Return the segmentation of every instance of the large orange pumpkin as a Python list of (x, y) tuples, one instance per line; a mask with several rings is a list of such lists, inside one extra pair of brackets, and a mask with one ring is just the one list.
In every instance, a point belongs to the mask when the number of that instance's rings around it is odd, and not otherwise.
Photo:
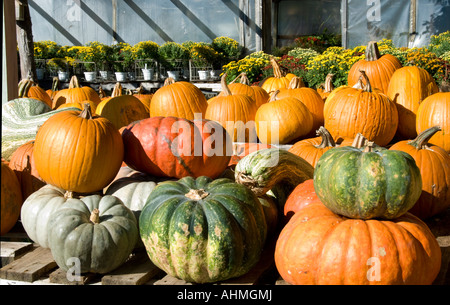
[(298, 99), (290, 96), (278, 99), (278, 95), (279, 89), (273, 93), (269, 103), (264, 104), (257, 110), (255, 118), (256, 128), (258, 137), (261, 142), (267, 144), (288, 144), (293, 141), (309, 134), (313, 125), (313, 117), (307, 106)]
[(431, 285), (439, 272), (441, 264), (441, 252), (438, 242), (428, 227), (420, 219), (409, 213), (391, 221), (383, 220), (369, 220), (351, 219), (334, 214), (320, 202), (315, 201), (296, 211), (279, 235), (276, 245), (275, 254), (275, 262), (278, 270), (283, 279), (289, 283), (297, 285), (341, 285), (346, 284), (361, 285), (420, 284)]
[(232, 94), (226, 82), (226, 74), (225, 72), (221, 79), (222, 95), (211, 98), (206, 111), (205, 119), (217, 121), (224, 127), (231, 137), (232, 141), (239, 142), (256, 142), (256, 133), (254, 121), (257, 108), (254, 100), (247, 95), (239, 94)]
[(195, 118), (200, 118), (199, 113), (201, 117), (205, 117), (206, 109), (208, 105), (205, 95), (201, 91), (201, 90), (191, 83), (183, 81), (174, 82), (176, 81), (172, 78), (167, 78), (163, 87), (159, 88), (154, 94), (150, 106), (150, 117), (162, 116), (166, 117), (171, 116), (183, 118), (188, 120), (192, 120)]
[(293, 97), (299, 99), (308, 109), (311, 113), (313, 117), (313, 125), (310, 134), (307, 135), (313, 137), (316, 131), (323, 125), (324, 121), (323, 111), (324, 107), (324, 102), (323, 100), (317, 91), (311, 88), (305, 87), (301, 83), (301, 79), (298, 77), (293, 77), (288, 87), (279, 90), (277, 97), (280, 99), (287, 97)]
[(34, 150), (34, 140), (25, 143), (15, 150), (10, 159), (9, 166), (15, 173), (21, 186), (22, 196), (23, 200), (46, 184), (40, 176), (36, 169), (33, 152)]
[(82, 111), (64, 111), (51, 116), (40, 128), (35, 138), (34, 155), (36, 168), (42, 179), (48, 183), (70, 192), (85, 193), (95, 192), (101, 190), (112, 181), (122, 164), (124, 153), (123, 141), (118, 130), (108, 119), (92, 114), (88, 102)]
[(1, 227), (0, 231), (0, 235), (3, 235), (10, 231), (17, 221), (19, 219), (21, 207), (23, 202), (22, 194), (19, 181), (16, 175), (12, 169), (8, 165), (8, 163), (3, 160), (1, 162), (1, 208), (0, 213), (1, 217), (0, 222)]
[(416, 130), (418, 134), (434, 126), (440, 126), (441, 130), (434, 134), (429, 141), (429, 143), (439, 146), (444, 149), (448, 153), (450, 153), (450, 92), (439, 92), (429, 96), (422, 101), (417, 112), (416, 121)]
[(214, 180), (226, 169), (232, 153), (231, 138), (218, 122), (206, 120), (187, 120), (183, 118), (169, 117), (153, 117), (134, 122), (123, 129), (122, 134), (125, 150), (124, 161), (129, 167), (144, 173), (160, 177), (172, 177), (180, 179), (187, 176), (199, 177), (200, 176), (207, 176)]
[(338, 92), (330, 94), (324, 107), (324, 127), (332, 134), (335, 139), (339, 137), (346, 138), (355, 138), (359, 132), (370, 141), (374, 141), (378, 145), (383, 146), (387, 145), (393, 138), (396, 132), (398, 124), (398, 112), (395, 103), (377, 89), (372, 90), (371, 82), (365, 73), (361, 71), (362, 76), (366, 79), (366, 84), (364, 89), (360, 89), (351, 87), (346, 87), (341, 89), (337, 88)]
[(399, 141), (390, 147), (391, 150), (401, 150), (411, 155), (414, 159), (421, 172), (422, 180), (422, 193), (416, 204), (408, 211), (422, 219), (429, 218), (442, 212), (450, 207), (450, 156), (445, 150), (438, 146), (434, 145), (428, 143), (429, 139), (441, 129), (436, 126), (421, 132), (416, 139), (409, 141)]
[[(291, 80), (295, 75), (291, 73), (288, 73), (285, 75), (282, 73), (279, 65), (275, 59), (275, 58), (271, 57), (270, 62), (273, 68), (273, 76), (267, 78), (262, 82), (261, 87), (263, 89), (269, 94), (271, 94), (277, 90), (279, 89), (286, 88), (288, 87)], [(303, 87), (304, 85), (302, 81)]]
[(52, 104), (52, 109), (57, 109), (61, 104), (66, 103), (82, 102), (87, 100), (89, 101), (93, 101), (97, 106), (100, 102), (100, 98), (97, 92), (92, 88), (88, 86), (81, 86), (77, 77), (74, 75), (71, 79), (69, 83), (69, 87), (66, 89), (59, 90), (53, 99)]
[(421, 102), (427, 97), (432, 94), (439, 92), (439, 88), (430, 73), (424, 69), (416, 66), (406, 66), (396, 70), (390, 80), (387, 92), (388, 97), (396, 103), (398, 111), (399, 123), (397, 133), (400, 138), (405, 139), (412, 139), (417, 136), (416, 127), (416, 114)]
[(122, 87), (120, 83), (116, 83), (116, 84), (110, 98), (107, 98), (101, 101), (97, 106), (95, 112), (98, 115), (106, 118), (113, 123), (116, 128), (119, 129), (124, 126), (126, 126), (132, 122), (139, 120), (144, 119), (149, 117), (149, 112), (143, 103), (136, 97), (132, 95), (122, 94)]
[(364, 70), (371, 81), (372, 87), (380, 90), (381, 92), (386, 93), (389, 85), (390, 78), (396, 70), (402, 67), (401, 62), (394, 56), (390, 54), (381, 55), (378, 48), (377, 42), (371, 40), (365, 50), (365, 58), (358, 61), (353, 64), (348, 73), (348, 86), (354, 86), (358, 82), (360, 75), (360, 70)]
[[(263, 104), (268, 102), (270, 96), (265, 90), (258, 86), (253, 86), (251, 85), (246, 73), (242, 72), (239, 76), (234, 79), (228, 86), (232, 94), (242, 94), (250, 96), (254, 100), (256, 104), (257, 108)], [(224, 90), (218, 94), (220, 96), (224, 95)], [(240, 82), (234, 82), (239, 78), (240, 78)]]
[(319, 159), (323, 154), (326, 151), (337, 146), (333, 138), (329, 132), (322, 126), (316, 131), (318, 137), (304, 139), (297, 142), (291, 147), (289, 148), (289, 152), (290, 152), (301, 157), (309, 163), (314, 167), (317, 163)]

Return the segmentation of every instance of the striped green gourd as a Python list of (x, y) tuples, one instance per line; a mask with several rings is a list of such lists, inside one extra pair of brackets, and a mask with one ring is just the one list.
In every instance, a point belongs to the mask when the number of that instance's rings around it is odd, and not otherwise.
[(266, 239), (267, 229), (262, 206), (253, 192), (246, 187), (226, 178), (213, 180), (205, 175), (197, 178), (185, 177), (177, 181), (166, 181), (159, 184), (151, 193), (140, 215), (139, 221), (140, 235), (151, 261), (157, 266), (170, 275), (193, 283), (206, 283), (220, 281), (240, 276), (248, 272), (258, 261)]
[(329, 150), (321, 156), (316, 166), (314, 174), (314, 188), (319, 199), (333, 212), (350, 218), (367, 219), (375, 218), (394, 219), (406, 213), (417, 202), (422, 190), (422, 181), (420, 171), (412, 157), (405, 152), (386, 149), (376, 145), (371, 141), (360, 148), (352, 146), (338, 147)]
[(80, 110), (72, 107), (55, 110), (51, 110), (51, 108), (43, 102), (32, 98), (25, 98), (21, 97), (10, 101), (2, 105), (2, 158), (8, 161), (13, 153), (18, 147), (27, 142), (35, 139), (39, 127), (50, 117), (56, 113), (69, 110)]

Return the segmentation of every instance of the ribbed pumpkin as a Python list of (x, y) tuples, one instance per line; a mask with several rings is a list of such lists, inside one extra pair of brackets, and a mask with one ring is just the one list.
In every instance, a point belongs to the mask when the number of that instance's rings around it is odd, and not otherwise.
[(328, 208), (337, 214), (352, 218), (367, 219), (375, 218), (392, 219), (402, 215), (412, 208), (421, 195), (422, 183), (420, 171), (412, 157), (408, 154), (402, 151), (389, 150), (375, 145), (371, 142), (367, 142), (361, 149), (352, 146), (338, 147), (329, 150), (323, 154), (316, 165), (314, 173), (314, 186), (318, 197)]
[(154, 93), (150, 107), (150, 117), (164, 116), (166, 117), (171, 116), (183, 118), (191, 120), (198, 117), (193, 116), (196, 114), (202, 114), (202, 117), (205, 117), (206, 109), (208, 105), (206, 98), (199, 88), (189, 82), (181, 81), (175, 82), (174, 78), (167, 78), (164, 83), (164, 86), (160, 88)]
[(271, 144), (287, 144), (299, 138), (304, 137), (310, 133), (314, 122), (313, 116), (306, 105), (296, 98), (290, 96), (283, 98), (278, 98), (279, 89), (273, 93), (269, 102), (261, 106), (256, 112), (255, 121), (258, 138), (262, 143)]
[(103, 274), (110, 272), (124, 263), (129, 257), (134, 248), (139, 236), (136, 218), (129, 208), (124, 206), (121, 200), (114, 196), (89, 195), (77, 199), (73, 198), (67, 201), (64, 206), (50, 215), (48, 226), (48, 240), (52, 255), (55, 261), (61, 269), (67, 271), (73, 267), (73, 262), (70, 258), (79, 258), (79, 273), (89, 272)]
[(281, 232), (277, 241), (275, 251), (275, 263), (278, 271), (284, 280), (293, 285), (390, 285), (394, 284), (421, 285), (431, 285), (439, 272), (441, 264), (441, 252), (438, 242), (426, 224), (412, 214), (408, 213), (391, 221), (385, 220), (367, 220), (351, 219), (334, 214), (320, 202), (313, 202), (295, 213)]
[(329, 73), (331, 74), (327, 74), (325, 81), (320, 87), (316, 89), (318, 93), (322, 98), (325, 103), (326, 101), (326, 99), (335, 88), (332, 82), (334, 75), (334, 74)]
[(88, 101), (92, 101), (96, 104), (100, 103), (100, 98), (97, 92), (92, 88), (88, 86), (80, 86), (77, 76), (73, 75), (69, 83), (69, 87), (66, 89), (59, 90), (53, 99), (52, 104), (52, 109), (57, 109), (61, 104), (65, 103), (69, 103), (80, 102), (88, 100)]
[(1, 208), (0, 213), (1, 217), (0, 222), (1, 227), (0, 230), (0, 235), (3, 235), (10, 231), (14, 226), (19, 218), (20, 214), (20, 210), (23, 202), (22, 194), (20, 184), (14, 172), (3, 159), (1, 162)]
[(240, 276), (248, 272), (258, 261), (266, 239), (267, 229), (263, 209), (254, 193), (244, 186), (225, 178), (213, 180), (207, 177), (200, 177), (196, 179), (188, 176), (178, 181), (170, 181), (159, 184), (150, 195), (146, 204), (141, 213), (139, 221), (141, 238), (152, 262), (168, 274), (188, 282), (203, 283), (214, 282)]
[(286, 88), (280, 89), (277, 95), (277, 98), (280, 99), (287, 97), (293, 97), (299, 99), (308, 109), (312, 115), (313, 119), (313, 125), (311, 131), (307, 136), (314, 136), (316, 130), (318, 130), (324, 123), (324, 117), (323, 113), (324, 107), (324, 102), (320, 95), (318, 94), (316, 90), (307, 87), (301, 86), (301, 79), (298, 77), (293, 77), (287, 89)]
[(125, 161), (128, 166), (136, 170), (155, 176), (181, 178), (187, 176), (208, 176), (214, 179), (220, 175), (228, 165), (232, 152), (230, 135), (216, 122), (207, 120), (196, 120), (192, 121), (181, 118), (171, 117), (152, 117), (131, 124), (123, 130), (122, 135), (125, 148)]
[(221, 79), (222, 95), (212, 98), (207, 107), (205, 118), (209, 120), (217, 121), (224, 127), (231, 137), (234, 142), (256, 142), (256, 132), (254, 122), (257, 109), (255, 101), (247, 95), (239, 94), (232, 94), (226, 82), (226, 74), (225, 72)]
[[(271, 94), (277, 90), (288, 87), (291, 80), (295, 75), (291, 73), (288, 73), (285, 75), (282, 74), (280, 67), (275, 58), (271, 57), (270, 60), (270, 64), (272, 65), (273, 69), (273, 76), (267, 78), (262, 82), (261, 87), (263, 89), (269, 94)], [(304, 85), (302, 81), (303, 87)]]
[[(251, 85), (246, 73), (242, 72), (239, 76), (234, 79), (228, 86), (231, 94), (242, 94), (250, 96), (256, 103), (257, 108), (263, 104), (268, 102), (270, 96), (265, 90), (258, 86), (253, 86)], [(225, 94), (225, 90), (219, 93), (219, 96), (223, 96)], [(240, 82), (234, 82), (239, 78), (240, 78)]]
[(144, 104), (136, 97), (132, 95), (126, 95), (122, 94), (122, 87), (120, 83), (116, 83), (116, 84), (110, 98), (102, 100), (97, 106), (95, 112), (96, 114), (105, 118), (112, 122), (117, 129), (126, 126), (135, 121), (141, 120), (149, 117), (149, 113)]
[(429, 139), (429, 143), (439, 146), (445, 150), (446, 152), (450, 154), (450, 92), (439, 92), (429, 96), (422, 101), (417, 112), (416, 123), (416, 129), (417, 133), (421, 133), (427, 129), (436, 126), (440, 126), (441, 130), (437, 132)]
[(412, 156), (420, 170), (422, 181), (422, 193), (418, 200), (409, 212), (423, 219), (431, 217), (444, 211), (450, 207), (450, 156), (445, 150), (438, 146), (427, 143), (433, 135), (441, 129), (438, 127), (432, 127), (419, 134), (416, 139), (409, 141), (407, 140), (398, 142), (391, 146), (389, 150), (398, 150), (406, 152)]
[(50, 117), (57, 113), (69, 110), (78, 110), (75, 108), (70, 108), (54, 110), (52, 111), (50, 107), (43, 102), (32, 98), (19, 98), (10, 101), (2, 105), (2, 158), (9, 161), (12, 154), (18, 147), (31, 140), (34, 140), (37, 132), (41, 125)]
[(416, 127), (416, 114), (421, 102), (427, 97), (432, 94), (439, 92), (439, 89), (430, 73), (424, 69), (416, 66), (406, 66), (396, 70), (392, 76), (389, 83), (388, 89), (386, 93), (390, 99), (396, 103), (398, 111), (399, 121), (398, 129), (397, 133), (401, 139), (412, 139), (417, 136)]
[(45, 90), (40, 87), (34, 82), (28, 79), (24, 79), (19, 82), (18, 86), (19, 94), (19, 98), (24, 97), (33, 98), (41, 101), (48, 105), (50, 107), (52, 107), (52, 101), (50, 97)]
[(365, 78), (366, 82), (365, 88), (361, 89), (350, 87), (340, 89), (327, 98), (324, 109), (324, 127), (332, 134), (335, 139), (338, 137), (345, 137), (354, 138), (359, 132), (370, 141), (372, 141), (381, 146), (386, 146), (393, 138), (396, 132), (398, 125), (398, 112), (395, 103), (377, 89), (372, 89), (371, 81), (363, 70), (360, 74)]
[(358, 82), (360, 75), (360, 70), (364, 70), (371, 81), (372, 87), (380, 90), (381, 92), (386, 93), (389, 85), (390, 78), (396, 70), (402, 67), (402, 65), (396, 57), (390, 54), (381, 55), (378, 48), (377, 42), (371, 40), (366, 47), (365, 58), (360, 60), (353, 64), (348, 73), (348, 86), (354, 86)]
[(153, 93), (145, 93), (143, 88), (142, 85), (137, 89), (137, 93), (133, 94), (133, 96), (137, 97), (145, 106), (149, 114), (150, 114), (150, 107), (151, 101), (153, 97)]
[(23, 200), (46, 184), (40, 176), (36, 169), (33, 152), (34, 150), (34, 139), (20, 146), (12, 155), (9, 163), (9, 167), (14, 171), (18, 179), (21, 186)]
[(124, 155), (123, 141), (119, 132), (110, 121), (102, 117), (92, 115), (89, 104), (86, 103), (83, 111), (65, 111), (53, 116), (43, 124), (36, 135), (34, 153), (36, 168), (43, 180), (68, 191), (82, 193), (87, 193), (101, 190), (113, 180), (121, 165)]
[(334, 140), (329, 132), (322, 126), (316, 131), (318, 137), (305, 139), (299, 141), (294, 144), (288, 151), (304, 159), (314, 167), (315, 167), (320, 157), (328, 150), (337, 146)]

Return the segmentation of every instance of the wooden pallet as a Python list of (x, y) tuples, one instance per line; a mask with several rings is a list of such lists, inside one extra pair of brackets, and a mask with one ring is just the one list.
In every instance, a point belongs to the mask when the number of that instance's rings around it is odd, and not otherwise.
[[(4, 254), (6, 263), (0, 270), (0, 278), (4, 283), (13, 284), (38, 284), (42, 285), (49, 284), (72, 285), (182, 285), (190, 285), (192, 284), (166, 274), (152, 263), (144, 249), (137, 249), (124, 264), (117, 269), (105, 275), (95, 274), (83, 274), (77, 278), (72, 274), (65, 271), (59, 268), (53, 258), (50, 249), (43, 248), (32, 243), (6, 242), (2, 242), (2, 262)], [(263, 252), (260, 261), (246, 274), (240, 277), (221, 282), (214, 284), (223, 285), (242, 285), (265, 284), (274, 284), (276, 279), (279, 277), (274, 264), (273, 255), (275, 240), (266, 246), (268, 247)]]

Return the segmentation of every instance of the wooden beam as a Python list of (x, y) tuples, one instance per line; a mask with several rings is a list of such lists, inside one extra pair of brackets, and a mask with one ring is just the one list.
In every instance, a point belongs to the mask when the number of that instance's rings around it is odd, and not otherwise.
[(2, 104), (4, 104), (8, 101), (18, 97), (18, 74), (17, 49), (15, 11), (15, 1), (3, 1), (3, 17), (2, 60), (2, 67), (3, 65), (2, 74)]

